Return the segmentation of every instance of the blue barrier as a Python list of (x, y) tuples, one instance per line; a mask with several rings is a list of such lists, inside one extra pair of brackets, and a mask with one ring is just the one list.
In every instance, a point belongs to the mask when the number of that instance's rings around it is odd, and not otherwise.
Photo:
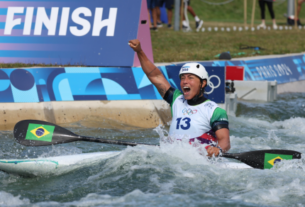
[[(213, 61), (199, 62), (205, 66), (243, 66), (245, 70), (245, 75), (244, 80), (248, 80), (259, 81), (263, 80), (272, 81), (276, 80), (279, 84), (297, 81), (305, 80), (305, 55), (294, 55), (296, 56), (291, 56), (275, 58), (261, 59), (254, 60), (226, 61)], [(176, 64), (179, 65), (184, 65), (182, 64)]]
[[(61, 101), (96, 100), (138, 100), (153, 99), (161, 100), (162, 98), (155, 87), (152, 84), (144, 73), (141, 68), (133, 67), (121, 67), (117, 68), (103, 67), (68, 67), (64, 68), (37, 68), (15, 69), (0, 69), (0, 102), (38, 102)], [(218, 103), (224, 103), (225, 71), (225, 67), (206, 67), (210, 77), (211, 84), (207, 88), (208, 98)], [(176, 66), (161, 66), (160, 69), (173, 87), (180, 89), (180, 81), (178, 75), (180, 67)]]
[[(36, 102), (59, 101), (96, 100), (137, 100), (154, 99), (161, 100), (162, 98), (155, 87), (153, 86), (144, 73), (141, 68), (131, 67), (121, 67), (117, 68), (109, 67), (98, 68), (74, 67), (66, 68), (38, 68), (16, 69), (0, 69), (0, 102)], [(302, 80), (305, 80), (305, 55), (298, 55), (289, 57), (239, 61), (214, 61), (200, 62), (205, 65), (210, 77), (211, 85), (207, 86), (208, 98), (218, 103), (224, 103), (225, 97), (225, 70), (224, 66), (232, 65), (245, 66), (245, 80), (277, 80), (278, 83), (284, 83)], [(181, 90), (178, 73), (182, 64), (175, 66), (163, 66), (159, 67), (172, 86)]]

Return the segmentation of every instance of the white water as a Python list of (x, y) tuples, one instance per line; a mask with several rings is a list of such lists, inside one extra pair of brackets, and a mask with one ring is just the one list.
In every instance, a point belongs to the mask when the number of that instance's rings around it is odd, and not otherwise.
[[(286, 206), (305, 206), (305, 159), (285, 161), (276, 164), (274, 168), (267, 170), (249, 169), (243, 170), (218, 168), (217, 163), (221, 161), (217, 157), (211, 161), (194, 152), (194, 147), (186, 143), (179, 142), (170, 145), (161, 143), (161, 147), (140, 146), (134, 147), (128, 147), (98, 144), (94, 143), (72, 143), (50, 147), (24, 147), (14, 143), (10, 132), (1, 132), (1, 141), (0, 155), (6, 158), (15, 157), (34, 157), (41, 156), (45, 157), (68, 154), (78, 154), (88, 152), (122, 150), (121, 154), (97, 165), (54, 177), (24, 178), (0, 172), (0, 206), (7, 206)], [(230, 117), (231, 145), (231, 152), (239, 152), (264, 149), (285, 149), (294, 150), (305, 153), (305, 116), (301, 113), (294, 113), (277, 118), (279, 101), (274, 103), (274, 110), (266, 118), (266, 113), (253, 109), (263, 107), (259, 104), (248, 107), (247, 103), (243, 104), (247, 113), (238, 117)], [(75, 133), (82, 134), (87, 134), (95, 131), (93, 135), (107, 138), (114, 137), (123, 140), (154, 144), (158, 144), (160, 139), (166, 140), (162, 129), (133, 131), (124, 131), (86, 128)], [(303, 94), (300, 99), (305, 99)]]

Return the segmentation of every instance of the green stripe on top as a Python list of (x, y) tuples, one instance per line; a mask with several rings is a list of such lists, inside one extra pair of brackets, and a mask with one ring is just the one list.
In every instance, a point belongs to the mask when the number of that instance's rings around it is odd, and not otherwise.
[(173, 104), (177, 98), (181, 95), (183, 95), (183, 93), (179, 90), (177, 89), (174, 91), (172, 103), (170, 104), (171, 108), (171, 114), (173, 117), (173, 113), (172, 108)]
[(212, 127), (214, 122), (225, 121), (229, 122), (228, 121), (228, 117), (226, 111), (224, 109), (217, 107), (214, 111), (211, 119), (210, 120), (210, 126)]
[(55, 164), (55, 168), (57, 169), (59, 164), (57, 161), (47, 160), (0, 160), (0, 163), (9, 164), (16, 164), (14, 165), (21, 163), (33, 163), (37, 165), (40, 165), (44, 163), (51, 163)]

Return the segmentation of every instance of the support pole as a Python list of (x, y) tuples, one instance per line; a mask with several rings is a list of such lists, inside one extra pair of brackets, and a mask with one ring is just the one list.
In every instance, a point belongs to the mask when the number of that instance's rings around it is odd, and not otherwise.
[(254, 27), (255, 11), (256, 5), (256, 0), (253, 0), (252, 14), (251, 23), (251, 27)]
[(180, 30), (182, 30), (182, 26), (183, 16), (184, 15), (183, 12), (184, 0), (181, 0), (181, 2), (180, 7), (181, 5), (180, 10), (180, 18), (181, 16), (180, 23)]
[(180, 0), (175, 0), (175, 6), (174, 21), (174, 29), (175, 31), (179, 31), (180, 27)]
[(244, 25), (246, 28), (247, 24), (247, 0), (244, 0)]
[(297, 1), (299, 0), (295, 0), (295, 13), (294, 17), (295, 29), (297, 29), (297, 17), (298, 19), (297, 14)]
[(296, 0), (288, 0), (287, 3), (287, 18), (292, 16), (295, 15), (294, 1)]

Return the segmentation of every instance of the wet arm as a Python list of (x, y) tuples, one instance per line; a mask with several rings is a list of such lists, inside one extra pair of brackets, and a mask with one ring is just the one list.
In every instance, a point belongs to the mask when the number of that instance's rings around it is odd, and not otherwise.
[(215, 132), (218, 142), (218, 146), (223, 150), (223, 153), (227, 152), (230, 148), (230, 143), (229, 130), (227, 128), (223, 128), (218, 130)]
[(163, 98), (166, 92), (170, 87), (170, 85), (168, 81), (165, 78), (160, 70), (149, 60), (144, 52), (141, 48), (140, 43), (138, 40), (131, 40), (130, 42), (129, 40), (130, 46), (137, 54), (141, 64), (141, 66), (144, 72), (148, 78), (151, 82), (157, 89)]
[[(221, 148), (223, 153), (227, 152), (230, 148), (230, 144), (229, 127), (228, 117), (226, 112), (225, 110), (220, 108), (216, 108), (213, 113), (213, 115), (211, 119), (211, 123), (212, 131), (214, 131), (217, 138), (217, 145)], [(216, 156), (218, 156), (220, 150), (216, 147), (212, 147), (212, 146), (207, 149), (207, 151), (209, 156), (212, 156), (213, 154)]]

